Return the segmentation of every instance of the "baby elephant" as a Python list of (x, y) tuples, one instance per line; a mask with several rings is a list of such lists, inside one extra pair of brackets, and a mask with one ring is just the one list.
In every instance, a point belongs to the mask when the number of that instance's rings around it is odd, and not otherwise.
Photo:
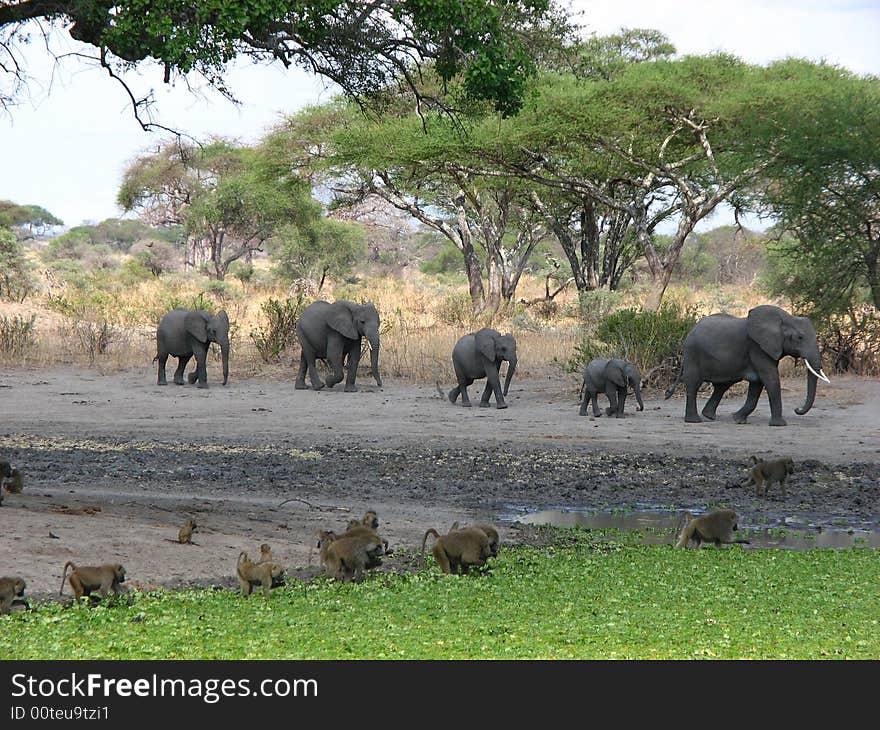
[(641, 394), (641, 377), (638, 368), (626, 359), (614, 359), (594, 359), (586, 367), (583, 374), (582, 397), (579, 414), (582, 416), (587, 415), (588, 403), (592, 402), (593, 416), (598, 417), (602, 416), (597, 401), (598, 393), (603, 392), (607, 395), (610, 404), (605, 413), (609, 416), (615, 415), (618, 419), (624, 417), (624, 407), (629, 385), (633, 388), (640, 412), (644, 410)]
[[(466, 388), (476, 380), (486, 378), (486, 384), (479, 405), (484, 408), (490, 406), (490, 397), (494, 392), (497, 409), (508, 408), (505, 400), (517, 363), (516, 343), (512, 334), (502, 334), (492, 328), (484, 328), (476, 332), (463, 336), (455, 345), (452, 355), (453, 365), (458, 385), (449, 392), (448, 399), (453, 405), (461, 395), (462, 405), (467, 407), (471, 405)], [(505, 360), (508, 364), (503, 389), (501, 385), (499, 369)]]

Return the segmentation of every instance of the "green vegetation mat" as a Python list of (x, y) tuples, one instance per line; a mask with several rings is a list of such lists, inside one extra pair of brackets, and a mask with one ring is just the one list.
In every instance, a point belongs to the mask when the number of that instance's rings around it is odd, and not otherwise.
[(246, 598), (226, 589), (132, 594), (132, 606), (124, 598), (90, 609), (40, 603), (36, 610), (0, 617), (0, 659), (213, 659), (412, 658), (437, 659), (484, 658), (859, 658), (880, 659), (880, 556), (872, 549), (787, 551), (775, 550), (746, 551), (737, 547), (675, 550), (667, 546), (637, 546), (632, 535), (620, 543), (597, 542), (596, 533), (559, 529), (549, 547), (504, 547), (489, 576), (442, 576), (435, 567), (415, 574), (376, 574), (360, 584), (339, 585), (321, 577), (307, 585), (295, 583), (274, 591), (268, 603), (260, 593)]

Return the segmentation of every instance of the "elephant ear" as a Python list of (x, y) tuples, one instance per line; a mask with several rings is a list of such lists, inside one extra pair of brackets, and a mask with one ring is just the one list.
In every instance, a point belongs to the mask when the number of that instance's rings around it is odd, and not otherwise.
[(349, 309), (343, 305), (337, 304), (333, 306), (333, 310), (328, 318), (327, 324), (333, 329), (348, 339), (355, 340), (359, 339), (360, 335), (354, 325), (353, 317)]
[(207, 320), (204, 313), (200, 311), (193, 311), (188, 314), (185, 319), (185, 323), (186, 331), (200, 342), (205, 343), (208, 341)]
[(605, 369), (605, 375), (607, 379), (619, 387), (625, 387), (626, 382), (623, 370), (618, 362), (611, 359)]
[(747, 317), (746, 331), (749, 338), (757, 344), (774, 361), (780, 360), (783, 353), (783, 319), (779, 308), (769, 305), (761, 305), (750, 310)]
[(475, 334), (475, 343), (477, 351), (489, 360), (493, 362), (496, 358), (495, 340), (492, 332), (488, 330), (481, 330)]

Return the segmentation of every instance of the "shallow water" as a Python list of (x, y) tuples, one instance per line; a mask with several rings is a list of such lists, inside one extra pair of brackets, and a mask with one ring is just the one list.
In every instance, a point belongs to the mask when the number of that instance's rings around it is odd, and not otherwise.
[[(683, 524), (682, 512), (677, 512), (643, 509), (627, 510), (597, 511), (584, 509), (552, 509), (518, 515), (515, 520), (525, 524), (564, 527), (581, 526), (594, 529), (609, 529), (647, 531), (640, 541), (647, 545), (658, 545), (674, 543)], [(743, 545), (743, 549), (779, 548), (801, 550), (816, 548), (840, 548), (865, 547), (880, 548), (880, 529), (848, 526), (820, 526), (793, 523), (781, 518), (776, 525), (751, 525), (740, 522), (738, 536), (751, 541), (749, 545)]]

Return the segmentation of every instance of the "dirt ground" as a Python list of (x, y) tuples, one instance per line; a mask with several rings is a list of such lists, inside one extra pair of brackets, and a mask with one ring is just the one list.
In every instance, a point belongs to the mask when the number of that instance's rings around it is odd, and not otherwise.
[[(771, 429), (766, 397), (746, 425), (735, 425), (730, 418), (743, 396), (726, 397), (715, 423), (684, 424), (682, 396), (664, 402), (661, 392), (647, 394), (644, 413), (627, 404), (627, 419), (578, 417), (576, 380), (559, 377), (513, 382), (507, 410), (453, 407), (430, 385), (387, 382), (381, 392), (364, 383), (359, 393), (296, 391), (291, 380), (250, 379), (202, 391), (190, 386), (156, 386), (153, 368), (109, 375), (66, 369), (0, 372), (0, 456), (25, 472), (25, 493), (6, 495), (0, 511), (0, 573), (25, 576), (32, 596), (45, 597), (58, 590), (63, 563), (123, 562), (134, 585), (232, 585), (235, 559), (241, 549), (256, 554), (264, 541), (295, 576), (319, 574), (312, 536), (317, 527), (338, 528), (370, 507), (379, 512), (382, 534), (397, 548), (419, 546), (426, 527), (483, 519), (501, 521), (503, 540), (519, 540), (515, 515), (555, 506), (606, 508), (638, 504), (697, 509), (721, 503), (738, 509), (744, 524), (793, 517), (821, 524), (878, 525), (880, 502), (880, 381), (840, 377), (821, 387), (813, 410), (802, 417), (791, 412), (804, 401), (804, 381), (785, 382), (782, 401), (789, 426)], [(750, 454), (793, 457), (795, 466), (787, 498), (757, 499), (742, 483)], [(200, 524), (193, 547), (175, 544), (176, 532), (188, 514)], [(392, 569), (406, 564), (407, 549), (385, 562)]]

